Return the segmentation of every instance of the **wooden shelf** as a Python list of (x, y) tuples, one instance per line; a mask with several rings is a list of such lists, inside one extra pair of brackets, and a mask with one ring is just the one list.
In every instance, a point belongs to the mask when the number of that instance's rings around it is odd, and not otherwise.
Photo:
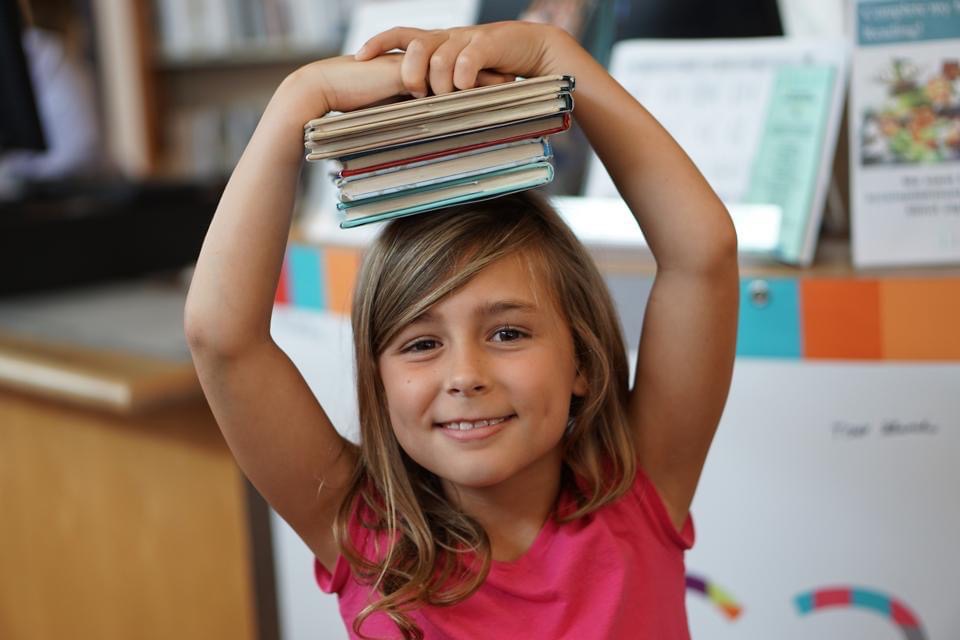
[(308, 50), (293, 49), (288, 47), (275, 47), (255, 45), (249, 48), (240, 48), (217, 54), (200, 54), (174, 58), (158, 56), (154, 62), (154, 70), (166, 73), (188, 73), (196, 71), (218, 70), (244, 70), (248, 67), (275, 66), (295, 67), (337, 54), (332, 51)]
[(202, 393), (191, 361), (176, 362), (136, 355), (39, 341), (8, 334), (0, 334), (0, 386), (48, 399), (96, 408), (120, 414), (132, 414), (189, 400), (200, 400)]

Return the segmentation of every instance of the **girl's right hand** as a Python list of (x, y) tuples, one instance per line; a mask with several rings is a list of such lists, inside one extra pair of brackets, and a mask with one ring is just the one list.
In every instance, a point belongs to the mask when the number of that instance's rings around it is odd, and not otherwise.
[(279, 91), (283, 94), (293, 94), (295, 103), (308, 108), (310, 112), (297, 116), (304, 122), (311, 118), (318, 117), (329, 111), (350, 111), (383, 102), (400, 96), (409, 95), (402, 82), (400, 73), (401, 55), (385, 55), (369, 61), (359, 62), (352, 56), (341, 56), (317, 61), (300, 67), (286, 78)]
[(398, 27), (381, 33), (367, 41), (355, 55), (356, 60), (369, 61), (395, 49), (404, 51), (400, 73), (405, 90), (415, 96), (424, 96), (430, 89), (435, 94), (442, 94), (457, 90), (512, 80), (517, 76), (532, 77), (567, 72), (559, 69), (557, 55), (568, 43), (556, 46), (557, 39), (567, 37), (560, 29), (540, 24), (520, 22), (502, 22), (473, 26), (429, 31), (415, 28)]

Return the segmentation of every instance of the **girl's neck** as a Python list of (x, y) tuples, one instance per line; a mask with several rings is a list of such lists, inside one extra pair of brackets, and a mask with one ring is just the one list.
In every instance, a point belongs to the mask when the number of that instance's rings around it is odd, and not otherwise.
[(490, 539), (494, 561), (511, 561), (522, 555), (530, 547), (553, 510), (560, 490), (562, 455), (561, 448), (557, 447), (546, 455), (505, 481), (489, 487), (466, 487), (443, 481), (444, 490), (449, 500), (464, 512), (473, 517), (483, 526)]

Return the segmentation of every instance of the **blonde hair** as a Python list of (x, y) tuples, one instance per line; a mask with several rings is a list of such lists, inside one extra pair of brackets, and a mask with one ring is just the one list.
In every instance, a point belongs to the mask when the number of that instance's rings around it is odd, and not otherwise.
[[(378, 610), (393, 619), (406, 638), (422, 638), (422, 633), (407, 613), (423, 605), (450, 606), (470, 596), (482, 583), (490, 568), (491, 550), (487, 534), (476, 520), (456, 509), (444, 496), (439, 478), (413, 461), (401, 448), (393, 432), (377, 361), (389, 342), (416, 317), (459, 288), (494, 261), (519, 252), (531, 257), (531, 268), (546, 278), (573, 335), (577, 364), (589, 387), (585, 396), (571, 401), (571, 424), (563, 440), (561, 491), (572, 497), (574, 507), (553, 516), (560, 522), (575, 520), (618, 498), (630, 487), (636, 472), (636, 445), (626, 417), (628, 371), (624, 344), (615, 309), (603, 280), (589, 255), (557, 213), (536, 193), (528, 192), (393, 221), (384, 229), (366, 254), (356, 288), (352, 310), (361, 440), (357, 470), (339, 512), (335, 531), (340, 548), (359, 580), (369, 584), (382, 597), (359, 613), (352, 626), (359, 636), (363, 621)], [(376, 541), (388, 541), (370, 557), (364, 557), (348, 538), (348, 523), (352, 514)]]

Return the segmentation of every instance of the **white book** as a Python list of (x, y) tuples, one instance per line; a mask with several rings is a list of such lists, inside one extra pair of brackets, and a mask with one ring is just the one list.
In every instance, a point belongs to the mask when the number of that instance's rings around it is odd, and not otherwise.
[(175, 60), (184, 58), (189, 54), (191, 47), (191, 36), (190, 22), (187, 4), (187, 0), (156, 0), (154, 5), (159, 24), (160, 43), (159, 48), (162, 55), (168, 60)]
[(541, 162), (490, 173), (432, 187), (418, 189), (388, 197), (378, 198), (351, 206), (343, 204), (337, 206), (344, 212), (341, 227), (345, 228), (377, 221), (421, 213), (458, 204), (489, 198), (546, 184), (553, 179), (553, 168), (549, 163)]
[(529, 119), (540, 118), (572, 110), (572, 97), (568, 94), (563, 94), (558, 97), (491, 110), (477, 111), (420, 123), (412, 122), (407, 125), (322, 141), (307, 140), (305, 145), (309, 152), (307, 159), (312, 160), (341, 157), (353, 154), (463, 133)]
[(391, 194), (428, 186), (548, 159), (551, 155), (550, 147), (545, 139), (536, 139), (494, 150), (467, 154), (459, 157), (383, 173), (340, 182), (339, 198), (342, 203)]
[(201, 3), (197, 3), (202, 9), (202, 21), (200, 25), (201, 37), (199, 48), (209, 56), (222, 56), (229, 53), (232, 43), (231, 33), (230, 0), (205, 0)]
[[(842, 110), (846, 72), (847, 46), (842, 40), (769, 38), (720, 40), (622, 41), (614, 46), (609, 72), (676, 138), (724, 203), (770, 205), (781, 208), (780, 241), (772, 256), (789, 264), (808, 265), (812, 261), (828, 190)], [(617, 190), (596, 154), (591, 154), (583, 195), (593, 197), (618, 197)]]

